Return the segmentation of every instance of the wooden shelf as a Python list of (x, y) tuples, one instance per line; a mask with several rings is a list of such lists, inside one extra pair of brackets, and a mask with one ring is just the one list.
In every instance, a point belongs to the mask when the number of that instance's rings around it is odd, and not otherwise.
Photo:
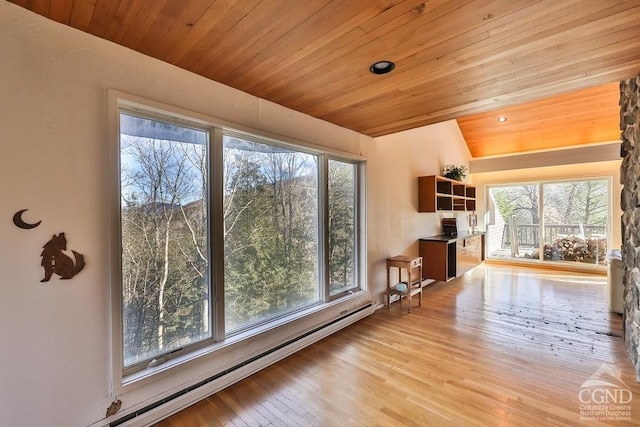
[(419, 212), (465, 211), (476, 211), (476, 189), (474, 186), (440, 176), (433, 175), (429, 176), (419, 177)]

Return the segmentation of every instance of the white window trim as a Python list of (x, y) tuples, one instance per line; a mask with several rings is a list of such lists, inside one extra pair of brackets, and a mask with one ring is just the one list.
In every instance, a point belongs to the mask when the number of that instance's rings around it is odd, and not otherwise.
[[(485, 212), (489, 213), (491, 209), (491, 199), (490, 192), (491, 188), (496, 188), (508, 186), (513, 186), (536, 185), (539, 190), (538, 205), (541, 226), (539, 232), (541, 235), (544, 229), (544, 219), (543, 215), (544, 195), (542, 190), (544, 185), (596, 180), (606, 180), (608, 191), (607, 230), (607, 249), (612, 248), (613, 218), (613, 175), (589, 175), (582, 177), (572, 177), (560, 179), (541, 179), (521, 181), (508, 181), (496, 183), (485, 184)], [(599, 272), (604, 271), (606, 267), (600, 265), (576, 262), (570, 263), (562, 263), (537, 259), (519, 259), (515, 260), (510, 258), (493, 257), (489, 255), (489, 248), (487, 244), (485, 251), (485, 259), (492, 261), (497, 261), (501, 263), (526, 264), (551, 266), (560, 269), (564, 268), (570, 270), (583, 270), (586, 272)], [(489, 215), (485, 215), (485, 231), (490, 223)], [(542, 235), (539, 236), (540, 253), (542, 253), (542, 247), (544, 243)]]
[[(366, 157), (272, 134), (175, 107), (115, 90), (108, 90), (108, 119), (109, 193), (111, 209), (109, 213), (111, 243), (109, 253), (110, 312), (111, 358), (111, 387), (110, 394), (112, 398), (133, 392), (151, 384), (165, 381), (176, 375), (176, 368), (197, 364), (201, 366), (218, 352), (226, 350), (233, 352), (235, 347), (245, 342), (295, 324), (306, 319), (305, 323), (329, 319), (372, 300), (367, 288), (366, 223)], [(224, 328), (224, 313), (219, 313), (212, 302), (213, 337), (219, 342), (209, 343), (158, 366), (144, 369), (128, 375), (123, 375), (122, 318), (120, 280), (120, 245), (113, 243), (120, 240), (119, 151), (119, 115), (121, 108), (140, 112), (146, 117), (158, 116), (164, 120), (170, 119), (182, 124), (211, 129), (210, 157), (221, 162), (222, 132), (236, 133), (297, 150), (321, 154), (324, 159), (330, 158), (357, 164), (357, 248), (356, 270), (358, 289), (348, 293), (340, 299), (327, 300), (317, 305), (282, 316), (274, 321), (231, 336), (227, 339), (220, 339), (222, 334), (215, 327)], [(213, 228), (212, 232), (214, 245), (211, 253), (213, 274), (223, 274), (222, 268), (216, 268), (216, 263), (224, 263), (219, 251), (224, 249), (224, 243), (215, 237), (216, 232)], [(211, 188), (221, 184), (222, 175), (220, 166), (210, 162), (211, 174)], [(212, 285), (212, 299), (221, 297), (213, 293), (220, 287)], [(212, 216), (211, 224), (220, 224), (219, 220)], [(212, 203), (222, 203), (217, 197), (212, 197)], [(309, 326), (299, 325), (300, 333)], [(194, 373), (193, 382), (201, 376)], [(221, 279), (212, 277), (213, 281)]]
[[(360, 264), (358, 258), (361, 253), (361, 249), (366, 247), (361, 244), (361, 238), (363, 234), (360, 224), (362, 217), (361, 212), (363, 208), (361, 201), (363, 197), (363, 190), (364, 176), (360, 172), (364, 165), (359, 165), (352, 160), (332, 155), (325, 155), (323, 163), (324, 170), (322, 175), (325, 182), (324, 184), (327, 189), (324, 194), (328, 197), (328, 162), (332, 160), (351, 164), (355, 167), (354, 174), (354, 184), (355, 195), (354, 218), (356, 218), (356, 224), (354, 240), (354, 249), (356, 258), (354, 261), (354, 279), (355, 287), (346, 289), (332, 296), (330, 294), (330, 285), (325, 288), (326, 296), (325, 294), (326, 301), (333, 299), (340, 298), (344, 295), (356, 290), (360, 281), (361, 268), (358, 268)], [(324, 227), (328, 228), (329, 203), (324, 202), (324, 210), (325, 220), (323, 223)], [(324, 272), (328, 274), (329, 270), (329, 261), (328, 256), (324, 258), (325, 262)], [(328, 253), (329, 240), (327, 238), (323, 249)], [(329, 280), (326, 276), (324, 280)]]

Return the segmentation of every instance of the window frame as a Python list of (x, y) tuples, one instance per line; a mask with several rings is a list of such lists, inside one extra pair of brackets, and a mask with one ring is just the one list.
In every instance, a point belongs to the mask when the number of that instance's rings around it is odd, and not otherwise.
[[(359, 299), (367, 291), (366, 280), (366, 241), (365, 192), (366, 160), (360, 156), (329, 149), (300, 141), (285, 140), (281, 137), (250, 129), (119, 92), (109, 90), (109, 130), (110, 138), (116, 144), (110, 144), (109, 155), (111, 182), (115, 183), (111, 192), (112, 208), (110, 216), (111, 228), (110, 262), (111, 266), (111, 304), (112, 369), (114, 392), (121, 393), (127, 389), (135, 389), (157, 374), (216, 351), (289, 323), (298, 321), (348, 300), (355, 293)], [(120, 211), (120, 111), (132, 115), (207, 131), (209, 135), (208, 160), (209, 196), (208, 206), (209, 228), (209, 263), (210, 281), (209, 304), (210, 337), (165, 355), (157, 355), (163, 361), (155, 367), (143, 362), (124, 368), (123, 322), (121, 274), (122, 270), (121, 261), (122, 236)], [(222, 214), (223, 192), (223, 135), (234, 135), (263, 143), (318, 156), (318, 215), (319, 255), (318, 262), (319, 302), (311, 307), (307, 306), (272, 318), (231, 334), (225, 333), (224, 308), (224, 250)], [(337, 295), (329, 296), (327, 244), (327, 166), (329, 158), (352, 164), (354, 168), (355, 209), (354, 216), (355, 225), (354, 264), (354, 287)]]
[[(147, 112), (125, 106), (119, 106), (117, 111), (118, 123), (118, 199), (118, 234), (118, 267), (120, 320), (122, 369), (123, 376), (127, 376), (154, 366), (176, 359), (212, 344), (216, 342), (216, 335), (214, 327), (214, 317), (210, 314), (215, 312), (216, 306), (212, 297), (215, 287), (213, 281), (213, 264), (211, 223), (213, 222), (211, 215), (212, 211), (210, 204), (212, 189), (211, 173), (212, 169), (212, 134), (210, 126), (188, 120), (166, 116), (152, 112)], [(123, 246), (121, 220), (122, 205), (121, 192), (122, 188), (121, 173), (121, 132), (120, 119), (122, 114), (169, 124), (181, 127), (193, 129), (204, 132), (208, 135), (208, 140), (205, 146), (207, 161), (207, 179), (209, 183), (209, 198), (207, 210), (208, 225), (207, 256), (209, 279), (208, 290), (209, 295), (208, 308), (209, 314), (208, 319), (210, 332), (210, 336), (196, 342), (152, 356), (126, 366), (124, 362), (124, 317), (122, 287), (122, 264), (121, 254)]]
[[(224, 137), (228, 136), (260, 144), (315, 156), (317, 160), (317, 204), (318, 208), (317, 217), (317, 226), (318, 248), (317, 252), (318, 268), (318, 277), (317, 282), (318, 300), (300, 306), (282, 313), (263, 319), (258, 320), (228, 331), (223, 327), (220, 336), (227, 337), (238, 335), (294, 314), (322, 304), (328, 301), (323, 297), (324, 293), (323, 268), (322, 268), (324, 253), (322, 247), (324, 246), (325, 234), (323, 226), (323, 178), (323, 160), (325, 155), (317, 151), (252, 134), (230, 129), (222, 129), (221, 152), (224, 148)], [(221, 290), (219, 310), (224, 313), (226, 309), (224, 303), (224, 273), (221, 280)], [(222, 243), (222, 265), (219, 269), (224, 272), (224, 239), (219, 239)], [(223, 234), (223, 221), (221, 208), (219, 224), (221, 237)], [(220, 167), (224, 175), (224, 166), (222, 156), (220, 156)], [(221, 207), (224, 203), (222, 190), (220, 194)], [(223, 322), (226, 323), (226, 319), (223, 315)], [(221, 180), (225, 180), (222, 175)]]
[(491, 256), (489, 252), (489, 246), (486, 244), (485, 253), (485, 258), (488, 260), (509, 263), (535, 264), (548, 266), (556, 268), (575, 269), (589, 271), (602, 271), (606, 269), (606, 266), (595, 264), (576, 262), (563, 262), (544, 260), (543, 255), (545, 222), (544, 219), (544, 189), (545, 185), (561, 184), (590, 181), (605, 181), (607, 186), (607, 196), (608, 201), (606, 231), (606, 243), (609, 250), (612, 246), (612, 236), (613, 228), (612, 224), (613, 212), (613, 176), (609, 175), (605, 175), (595, 176), (590, 175), (582, 177), (571, 177), (559, 179), (543, 179), (509, 182), (498, 182), (485, 185), (486, 216), (485, 231), (492, 222), (490, 213), (492, 209), (490, 189), (511, 186), (536, 186), (538, 191), (538, 211), (539, 219), (538, 242), (539, 259), (532, 259), (520, 258), (516, 259), (503, 257)]
[[(353, 168), (354, 188), (354, 211), (353, 215), (354, 219), (354, 226), (353, 245), (354, 255), (352, 260), (354, 264), (353, 278), (353, 286), (343, 289), (331, 296), (329, 271), (330, 271), (328, 255), (323, 258), (325, 262), (325, 301), (335, 300), (352, 293), (357, 289), (360, 282), (360, 256), (361, 251), (360, 244), (362, 238), (360, 225), (362, 200), (361, 199), (361, 188), (362, 178), (359, 172), (359, 167), (358, 163), (352, 160), (332, 155), (325, 155), (323, 165), (324, 170), (323, 173), (325, 192), (327, 200), (324, 204), (324, 220), (323, 225), (328, 231), (329, 225), (329, 205), (328, 201), (329, 193), (328, 165), (330, 161), (335, 161), (347, 164), (351, 164)], [(324, 233), (325, 241), (324, 250), (327, 255), (329, 252), (329, 242), (328, 233)]]

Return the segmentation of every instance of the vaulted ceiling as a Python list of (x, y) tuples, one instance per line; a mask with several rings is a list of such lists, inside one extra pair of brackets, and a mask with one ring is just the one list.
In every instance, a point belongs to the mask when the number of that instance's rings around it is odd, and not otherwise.
[[(543, 99), (505, 107), (492, 111), (459, 118), (458, 124), (473, 157), (501, 156), (516, 153), (575, 147), (583, 145), (616, 141), (620, 140), (619, 116), (619, 82), (607, 84), (580, 90)], [(500, 116), (507, 120), (503, 122), (499, 121)]]
[[(506, 150), (528, 151), (545, 147), (539, 128), (537, 142), (520, 133), (517, 142), (509, 144), (493, 139), (478, 140), (483, 116), (489, 123), (498, 111), (512, 111), (507, 126), (516, 125), (515, 114), (528, 117), (530, 109), (517, 107), (523, 104), (541, 108), (535, 117), (536, 125), (545, 126), (544, 109), (555, 97), (633, 77), (640, 72), (640, 1), (588, 0), (304, 0), (9, 0), (43, 16), (119, 44), (251, 94), (374, 137), (451, 119), (459, 119), (473, 156), (495, 155), (487, 146), (501, 144)], [(570, 127), (569, 115), (584, 123), (579, 111), (584, 104), (567, 95), (570, 112), (550, 107), (549, 114), (566, 117), (565, 126)], [(369, 73), (369, 67), (377, 60), (395, 61), (395, 70), (382, 76)], [(557, 135), (549, 138), (556, 144)], [(603, 120), (595, 116), (590, 122)]]

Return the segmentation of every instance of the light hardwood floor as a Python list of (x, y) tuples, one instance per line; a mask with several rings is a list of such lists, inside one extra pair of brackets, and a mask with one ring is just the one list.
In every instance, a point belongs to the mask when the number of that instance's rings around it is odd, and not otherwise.
[[(483, 265), (447, 284), (438, 282), (425, 288), (422, 308), (415, 303), (410, 315), (393, 303), (391, 310), (383, 309), (353, 325), (157, 424), (162, 427), (227, 425), (232, 426), (401, 426), (509, 426), (640, 425), (640, 388), (621, 339), (622, 316), (608, 313), (605, 277)], [(610, 421), (607, 414), (594, 414), (596, 420), (586, 420), (581, 413), (580, 389), (603, 366), (621, 374), (617, 388), (631, 391), (631, 421)]]

